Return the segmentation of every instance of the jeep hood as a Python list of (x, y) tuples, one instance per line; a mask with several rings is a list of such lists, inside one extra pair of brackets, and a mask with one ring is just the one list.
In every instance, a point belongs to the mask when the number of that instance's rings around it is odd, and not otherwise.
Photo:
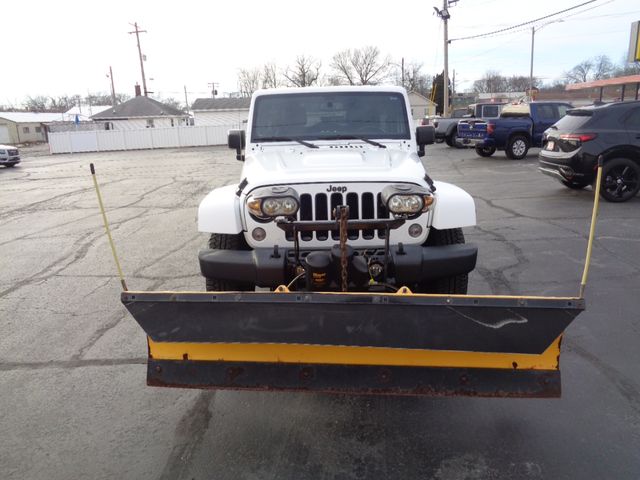
[(345, 145), (334, 145), (317, 149), (303, 149), (293, 148), (263, 151), (247, 155), (242, 175), (252, 186), (285, 183), (285, 184), (323, 182), (400, 181), (421, 182), (425, 172), (417, 153), (391, 148), (384, 149)]

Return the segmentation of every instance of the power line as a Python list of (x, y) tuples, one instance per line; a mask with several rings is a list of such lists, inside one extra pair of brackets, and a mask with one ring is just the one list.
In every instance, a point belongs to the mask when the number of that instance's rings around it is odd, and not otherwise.
[(590, 0), (585, 2), (542, 17), (515, 25), (488, 33), (480, 34), (464, 37), (454, 39), (450, 39), (449, 42), (465, 40), (489, 36), (493, 35), (534, 23), (541, 21), (581, 7), (598, 1), (599, 0)]

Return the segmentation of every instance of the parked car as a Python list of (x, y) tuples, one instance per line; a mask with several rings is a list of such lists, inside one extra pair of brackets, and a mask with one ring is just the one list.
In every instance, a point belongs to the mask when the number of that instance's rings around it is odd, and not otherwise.
[(503, 108), (499, 118), (491, 120), (479, 119), (460, 120), (458, 127), (458, 136), (463, 145), (475, 147), (476, 153), (480, 156), (489, 157), (497, 150), (504, 150), (508, 158), (518, 160), (526, 157), (530, 147), (542, 147), (542, 139), (544, 131), (563, 117), (572, 106), (568, 103), (552, 102), (532, 102), (528, 103), (509, 104)]
[(479, 103), (470, 105), (465, 109), (455, 109), (452, 114), (451, 118), (440, 118), (434, 121), (433, 125), (436, 129), (436, 142), (445, 142), (451, 147), (462, 147), (463, 145), (457, 142), (457, 132), (458, 122), (464, 118), (479, 118), (488, 119), (497, 118), (499, 115), (504, 103)]
[(544, 132), (543, 147), (539, 154), (539, 171), (557, 179), (566, 186), (573, 189), (580, 189), (594, 183), (597, 169), (597, 158), (602, 155), (604, 161), (601, 194), (604, 199), (614, 202), (622, 202), (633, 198), (640, 189), (640, 101), (615, 103), (577, 108), (569, 111), (566, 116)]
[(0, 144), (0, 165), (4, 165), (8, 167), (12, 167), (21, 162), (18, 149), (16, 147), (5, 145)]

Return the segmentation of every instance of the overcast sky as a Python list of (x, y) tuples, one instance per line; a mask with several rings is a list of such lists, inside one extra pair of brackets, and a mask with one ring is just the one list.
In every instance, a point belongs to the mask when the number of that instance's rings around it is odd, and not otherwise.
[[(208, 95), (208, 83), (215, 81), (220, 94), (237, 90), (236, 74), (239, 68), (250, 68), (272, 61), (282, 69), (302, 53), (323, 59), (323, 73), (329, 73), (330, 56), (341, 49), (375, 45), (395, 60), (416, 61), (424, 64), (424, 73), (435, 74), (443, 69), (442, 22), (434, 15), (433, 6), (442, 7), (442, 0), (350, 1), (346, 0), (300, 1), (279, 0), (265, 1), (142, 1), (32, 0), (2, 2), (2, 33), (4, 40), (0, 81), (0, 103), (19, 105), (26, 96), (109, 92), (108, 68), (112, 65), (117, 92), (133, 94), (135, 83), (141, 79), (135, 37), (129, 24), (136, 21), (149, 33), (141, 34), (143, 53), (148, 57), (145, 66), (149, 89), (164, 97), (184, 99), (183, 86), (189, 91), (189, 101)], [(589, 5), (553, 18), (564, 21), (548, 24), (535, 34), (534, 74), (550, 82), (582, 60), (601, 54), (609, 55), (615, 63), (627, 52), (631, 23), (640, 19), (640, 0), (599, 0)], [(450, 70), (456, 70), (458, 92), (467, 88), (487, 70), (498, 70), (504, 75), (529, 75), (531, 31), (529, 27), (494, 37), (454, 42), (450, 45)], [(579, 4), (586, 0), (540, 0), (533, 2), (510, 0), (461, 0), (451, 8), (450, 39), (488, 32), (520, 23)]]

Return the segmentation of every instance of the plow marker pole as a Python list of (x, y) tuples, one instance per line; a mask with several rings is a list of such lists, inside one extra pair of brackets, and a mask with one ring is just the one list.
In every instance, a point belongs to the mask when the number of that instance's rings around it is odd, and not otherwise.
[(96, 178), (94, 164), (90, 163), (90, 169), (94, 186), (102, 216), (105, 229), (119, 276), (120, 282), (124, 291), (128, 291), (128, 290), (120, 264), (116, 251), (115, 245), (112, 238), (105, 210), (100, 192), (98, 183)]
[(593, 243), (595, 234), (595, 230), (599, 206), (599, 197), (600, 193), (603, 164), (603, 160), (602, 156), (598, 156), (598, 166), (594, 197), (594, 202), (587, 248), (584, 268), (579, 291), (579, 297), (584, 299), (584, 294), (588, 277), (589, 269), (591, 260)]

